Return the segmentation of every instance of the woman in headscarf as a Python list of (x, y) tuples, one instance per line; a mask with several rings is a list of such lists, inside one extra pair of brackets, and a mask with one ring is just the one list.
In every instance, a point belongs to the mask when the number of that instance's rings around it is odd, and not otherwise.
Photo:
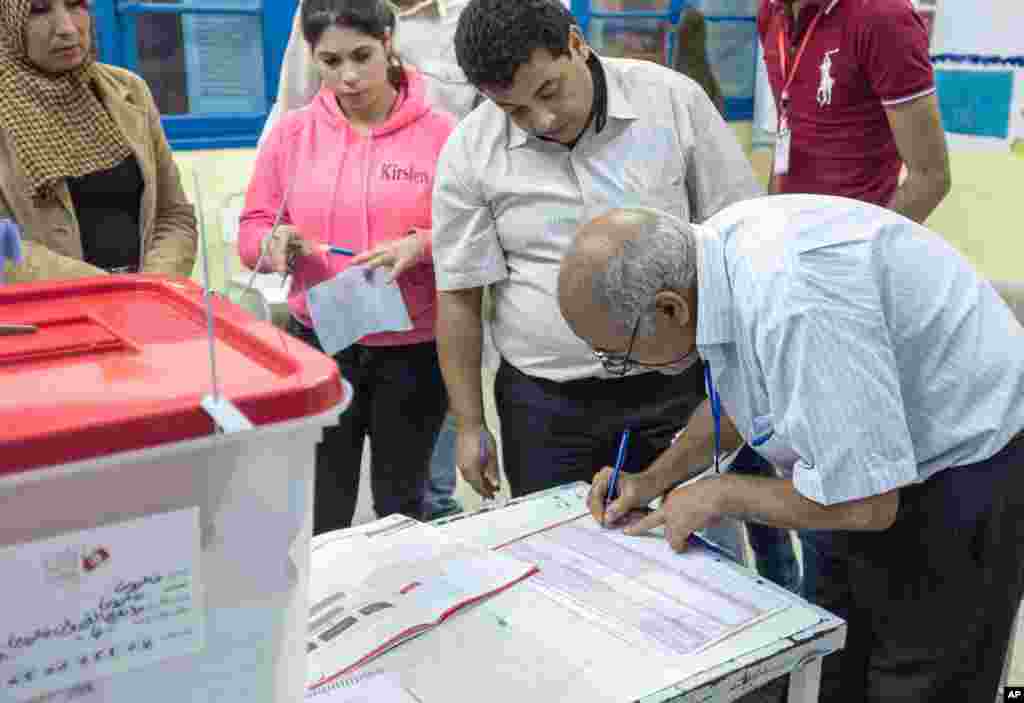
[(23, 240), (23, 261), (8, 272), (8, 282), (70, 278), (121, 272), (138, 272), (185, 276), (192, 272), (197, 238), (194, 210), (187, 200), (151, 94), (143, 79), (129, 71), (95, 62), (93, 21), (87, 0), (0, 0), (0, 219), (15, 222)]

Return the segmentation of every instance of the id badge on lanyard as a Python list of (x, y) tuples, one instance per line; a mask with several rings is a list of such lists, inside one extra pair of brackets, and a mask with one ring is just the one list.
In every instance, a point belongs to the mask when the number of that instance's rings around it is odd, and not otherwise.
[(807, 29), (800, 47), (794, 59), (792, 70), (788, 70), (787, 47), (788, 43), (784, 31), (780, 26), (778, 33), (778, 40), (779, 58), (784, 86), (781, 92), (781, 98), (779, 108), (779, 121), (774, 156), (774, 166), (773, 171), (775, 175), (785, 175), (789, 173), (791, 146), (791, 133), (788, 114), (789, 102), (789, 91), (805, 50), (818, 22), (825, 12), (819, 9)]
[(786, 175), (789, 171), (789, 158), (791, 146), (791, 133), (785, 111), (780, 114), (778, 130), (775, 143), (774, 163), (774, 175)]

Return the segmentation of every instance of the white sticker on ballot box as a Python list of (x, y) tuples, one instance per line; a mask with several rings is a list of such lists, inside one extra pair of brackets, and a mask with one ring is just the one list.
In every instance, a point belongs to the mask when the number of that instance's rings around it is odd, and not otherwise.
[(149, 666), (169, 658), (199, 652), (203, 646), (203, 608), (201, 600), (199, 508), (193, 507), (0, 549), (0, 569), (4, 582), (0, 605), (0, 699), (23, 701), (46, 693), (81, 686), (98, 679)]

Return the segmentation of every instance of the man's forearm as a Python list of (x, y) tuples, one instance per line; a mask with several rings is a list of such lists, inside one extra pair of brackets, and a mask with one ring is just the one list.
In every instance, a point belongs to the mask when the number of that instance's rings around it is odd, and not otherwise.
[[(679, 482), (688, 480), (702, 472), (714, 461), (714, 425), (709, 403), (706, 399), (693, 414), (687, 426), (677, 441), (656, 460), (648, 470), (649, 475), (657, 482), (659, 493), (663, 493)], [(721, 417), (721, 454), (726, 454), (740, 447), (743, 441), (728, 417)]]
[(799, 494), (790, 480), (785, 479), (724, 474), (709, 480), (716, 482), (714, 493), (717, 513), (741, 521), (758, 523), (783, 529), (838, 530), (883, 530), (888, 528), (895, 519), (898, 508), (898, 490), (859, 500), (827, 506), (819, 504)]
[(438, 292), (437, 340), (439, 360), (449, 397), (449, 406), (459, 426), (484, 425), (484, 415), (481, 380), (483, 335), (481, 305), (482, 299), (482, 288), (457, 291)]
[(897, 189), (889, 203), (888, 208), (903, 215), (916, 222), (923, 223), (939, 204), (949, 191), (950, 183), (947, 171), (932, 173), (910, 172), (907, 178)]

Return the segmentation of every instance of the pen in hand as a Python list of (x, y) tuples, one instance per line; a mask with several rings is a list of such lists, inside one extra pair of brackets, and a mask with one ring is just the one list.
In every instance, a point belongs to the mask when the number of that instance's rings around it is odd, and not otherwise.
[(330, 254), (346, 256), (350, 257), (355, 256), (355, 252), (346, 248), (325, 244), (321, 244), (319, 247), (322, 252)]
[(619, 477), (625, 460), (630, 433), (630, 431), (627, 427), (622, 434), (619, 445), (615, 464), (608, 485), (604, 503), (604, 508), (606, 515), (611, 503), (617, 498)]

